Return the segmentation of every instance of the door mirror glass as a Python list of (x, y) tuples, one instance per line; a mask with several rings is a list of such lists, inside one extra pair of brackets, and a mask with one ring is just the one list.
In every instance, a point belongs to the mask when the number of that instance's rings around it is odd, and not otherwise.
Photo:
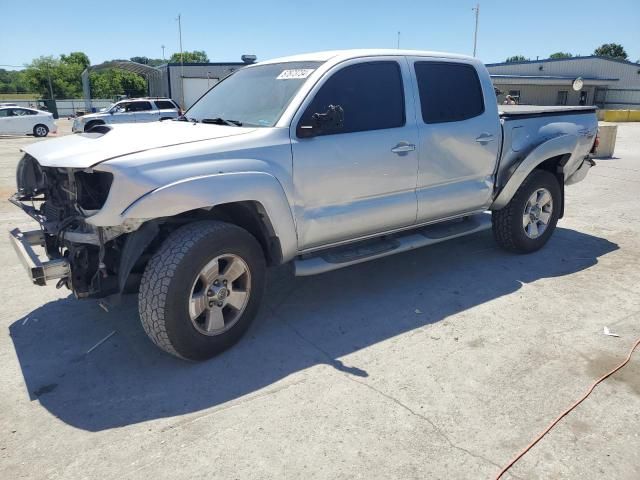
[(307, 138), (322, 134), (336, 133), (343, 129), (344, 125), (344, 109), (339, 105), (329, 105), (327, 111), (322, 113), (318, 112), (314, 113), (311, 117), (308, 125), (299, 125), (297, 135), (301, 138)]

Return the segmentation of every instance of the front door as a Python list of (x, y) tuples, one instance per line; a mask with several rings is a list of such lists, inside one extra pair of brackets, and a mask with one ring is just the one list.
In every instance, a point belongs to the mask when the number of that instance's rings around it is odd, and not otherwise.
[(135, 116), (136, 114), (135, 109), (134, 102), (119, 102), (116, 106), (112, 108), (110, 116), (104, 119), (109, 123), (135, 123), (136, 119)]
[(415, 74), (418, 126), (420, 134), (419, 147), (420, 155), (417, 188), (418, 210), (417, 222), (423, 223), (455, 216), (484, 209), (490, 204), (493, 191), (493, 178), (496, 168), (501, 141), (501, 129), (493, 86), (488, 76), (481, 82), (473, 63), (415, 57), (409, 61)]
[[(334, 67), (313, 90), (292, 124), (291, 131), (293, 158), (293, 173), (296, 196), (296, 214), (299, 248), (306, 249), (352, 239), (414, 224), (416, 219), (416, 203), (415, 188), (418, 163), (417, 146), (418, 137), (408, 66), (405, 58), (393, 56), (353, 60)], [(300, 138), (297, 127), (312, 124), (312, 115), (326, 113), (331, 105), (341, 107), (344, 116), (343, 125), (334, 129), (321, 130), (312, 138)]]

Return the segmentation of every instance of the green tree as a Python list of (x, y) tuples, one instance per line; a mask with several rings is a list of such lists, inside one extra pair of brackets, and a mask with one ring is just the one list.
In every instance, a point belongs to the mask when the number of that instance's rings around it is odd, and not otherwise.
[(28, 65), (24, 72), (27, 81), (33, 91), (40, 94), (45, 98), (49, 98), (51, 94), (50, 89), (53, 89), (53, 95), (57, 98), (76, 98), (82, 95), (82, 89), (81, 74), (90, 64), (88, 56), (82, 52), (72, 52), (67, 55), (63, 54), (58, 58), (51, 56), (42, 56), (35, 59)]
[(555, 52), (550, 55), (549, 58), (554, 59), (570, 58), (573, 57), (573, 54), (566, 52)]
[[(182, 60), (185, 64), (188, 63), (204, 63), (209, 62), (208, 56), (205, 51), (199, 51), (195, 50), (193, 51), (186, 51), (182, 53)], [(170, 58), (169, 63), (181, 63), (181, 55), (179, 52), (173, 54)]]
[(75, 65), (82, 66), (83, 70), (90, 66), (90, 61), (88, 56), (83, 52), (72, 52), (68, 55), (62, 54), (60, 57), (61, 62), (70, 65)]
[(112, 98), (118, 95), (126, 95), (130, 97), (136, 97), (145, 95), (147, 90), (144, 78), (134, 73), (116, 69), (107, 69), (95, 72), (91, 72), (90, 78), (92, 98)]
[(167, 63), (167, 61), (162, 59), (155, 58), (149, 58), (145, 56), (135, 56), (130, 58), (130, 61), (138, 63), (155, 67), (162, 65)]
[(594, 50), (593, 55), (608, 57), (618, 59), (627, 60), (628, 56), (622, 45), (615, 43), (611, 43), (607, 44), (604, 44)]
[(521, 55), (513, 55), (515, 56), (508, 57), (505, 62), (507, 63), (520, 62), (524, 61), (528, 61), (529, 59)]
[(23, 71), (17, 71), (0, 69), (0, 93), (31, 93), (31, 88), (27, 80)]

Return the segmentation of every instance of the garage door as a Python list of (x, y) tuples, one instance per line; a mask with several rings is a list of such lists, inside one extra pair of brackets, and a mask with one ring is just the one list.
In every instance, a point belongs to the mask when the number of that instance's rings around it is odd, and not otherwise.
[(184, 77), (184, 95), (185, 109), (187, 109), (193, 105), (206, 91), (218, 82), (218, 78), (190, 78)]

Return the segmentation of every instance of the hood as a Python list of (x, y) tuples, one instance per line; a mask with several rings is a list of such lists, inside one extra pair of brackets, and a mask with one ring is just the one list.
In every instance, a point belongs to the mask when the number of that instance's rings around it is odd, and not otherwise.
[(21, 149), (37, 160), (41, 166), (50, 167), (88, 168), (104, 161), (129, 154), (170, 146), (247, 134), (256, 129), (208, 124), (194, 124), (190, 122), (166, 121), (149, 123), (110, 125), (105, 126), (101, 133), (96, 132), (75, 134), (32, 144)]
[(84, 121), (94, 119), (98, 119), (103, 118), (107, 116), (111, 116), (111, 114), (107, 111), (96, 111), (98, 112), (90, 113), (86, 114), (75, 118), (75, 120)]

